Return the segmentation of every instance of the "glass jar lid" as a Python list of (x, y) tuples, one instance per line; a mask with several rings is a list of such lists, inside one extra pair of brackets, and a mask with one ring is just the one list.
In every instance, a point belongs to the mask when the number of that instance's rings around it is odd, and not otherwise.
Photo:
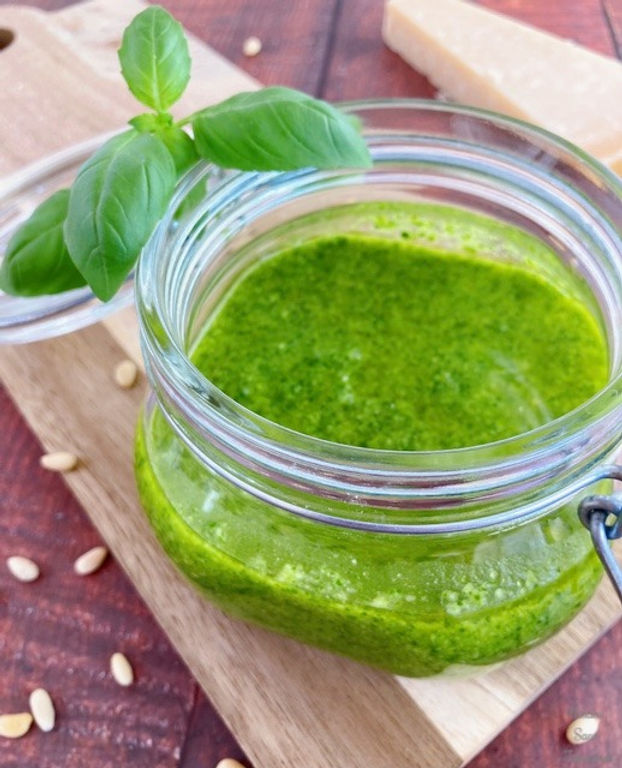
[[(88, 286), (53, 295), (28, 298), (10, 296), (0, 291), (0, 344), (12, 344), (36, 341), (64, 334), (94, 323), (133, 302), (133, 272), (117, 294), (109, 302), (103, 302), (96, 298)], [(42, 201), (57, 190), (71, 186), (81, 164), (112, 134), (104, 134), (49, 156), (10, 175), (0, 179), (0, 262), (3, 256), (7, 245), (14, 232)]]

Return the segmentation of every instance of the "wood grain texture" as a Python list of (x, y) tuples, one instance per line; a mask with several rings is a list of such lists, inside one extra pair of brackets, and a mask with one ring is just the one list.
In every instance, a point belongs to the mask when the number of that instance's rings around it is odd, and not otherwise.
[[(554, 34), (571, 39), (580, 44), (606, 55), (615, 55), (615, 46), (609, 29), (605, 21), (602, 0), (555, 0), (544, 2), (536, 0), (476, 0), (479, 4)], [(613, 0), (614, 4), (620, 0)]]
[[(330, 31), (334, 23), (339, 0), (297, 0), (293, 2), (222, 0), (161, 0), (159, 4), (171, 11), (183, 23), (187, 30), (222, 54), (252, 77), (265, 84), (284, 84), (302, 89), (313, 94), (319, 92), (331, 37)], [(77, 0), (29, 0), (19, 5), (53, 11), (73, 5)], [(261, 55), (255, 58), (244, 57), (242, 50), (244, 40), (250, 36), (259, 36), (263, 46)], [(0, 6), (12, 4), (13, 0), (0, 0)], [(96, 25), (93, 30), (96, 37), (101, 38)], [(123, 0), (118, 0), (119, 7), (127, 4)]]
[(602, 0), (603, 10), (604, 16), (615, 45), (618, 57), (622, 59), (622, 2), (619, 0)]
[[(622, 763), (622, 725), (619, 720), (622, 709), (622, 623), (618, 625), (604, 637), (576, 664), (497, 737), (495, 741), (469, 764), (467, 768), (616, 768)], [(574, 748), (566, 740), (564, 735), (567, 725), (578, 716), (590, 712), (597, 713), (602, 719), (600, 731), (593, 742)]]
[[(195, 700), (195, 683), (149, 612), (112, 558), (93, 576), (81, 579), (72, 572), (73, 559), (101, 541), (61, 477), (39, 468), (38, 458), (42, 449), (4, 391), (0, 390), (1, 437), (0, 444), (0, 654), (2, 669), (0, 680), (0, 711), (24, 711), (30, 691), (42, 685), (51, 692), (57, 712), (57, 728), (48, 735), (33, 729), (28, 737), (16, 742), (0, 739), (0, 764), (5, 768), (79, 768), (87, 763), (94, 768), (131, 765), (137, 768), (171, 768), (176, 765)], [(115, 685), (108, 672), (108, 657), (119, 648), (127, 654), (136, 669), (136, 684), (126, 691)], [(41, 577), (32, 584), (19, 584), (9, 574), (4, 560), (15, 553), (33, 558), (41, 568)]]
[[(472, 764), (482, 768), (491, 765), (516, 766), (537, 765), (541, 766), (600, 765), (618, 764), (621, 753), (618, 747), (621, 738), (620, 727), (613, 716), (608, 718), (606, 736), (601, 736), (591, 744), (579, 750), (570, 750), (559, 737), (568, 719), (579, 712), (570, 712), (570, 704), (590, 709), (598, 707), (615, 712), (615, 706), (621, 704), (614, 694), (620, 691), (620, 686), (615, 687), (616, 677), (611, 673), (622, 666), (620, 650), (620, 626), (612, 634), (604, 639), (597, 648), (603, 647), (604, 651), (613, 654), (605, 659), (596, 651), (574, 669), (588, 669), (587, 676), (579, 677), (573, 670), (512, 727), (501, 736), (493, 746)], [(333, 35), (333, 62), (339, 50), (339, 39), (346, 46), (350, 45), (351, 56), (357, 59), (356, 67), (347, 70), (340, 85), (341, 93), (333, 98), (349, 98), (361, 95), (377, 95), (373, 90), (358, 92), (362, 84), (382, 83), (382, 77), (393, 78), (391, 67), (401, 65), (383, 59), (384, 54), (378, 41), (373, 39), (373, 26), (369, 17), (370, 4), (357, 0), (355, 12), (351, 13), (354, 3), (344, 3), (349, 13), (341, 12), (337, 18), (338, 26), (333, 32), (325, 31), (326, 51), (329, 47)], [(201, 695), (196, 695), (194, 712), (187, 735), (179, 745), (180, 765), (187, 766), (211, 765), (234, 747), (223, 725), (214, 715)], [(259, 21), (263, 18), (268, 3), (246, 3), (230, 2), (225, 9), (224, 4), (208, 2), (180, 2), (165, 3), (180, 16), (201, 13), (201, 24), (216, 9), (220, 15), (217, 20), (227, 29), (239, 16), (243, 16), (253, 28), (255, 19)], [(388, 86), (392, 95), (425, 95), (419, 88), (426, 88), (425, 84), (413, 86), (412, 78), (404, 71), (404, 83), (397, 85), (392, 79)], [(298, 68), (302, 71), (299, 77), (308, 77), (310, 72), (302, 72), (306, 63), (289, 50), (292, 58), (284, 64), (284, 71), (291, 72)], [(223, 52), (239, 56), (238, 38), (233, 34), (217, 48)], [(169, 754), (160, 753), (151, 763), (158, 765), (170, 765), (177, 760), (177, 751)], [(408, 755), (394, 755), (394, 765), (418, 765), (416, 754)], [(73, 746), (77, 745), (84, 759), (89, 755), (88, 742), (83, 734), (77, 734)], [(277, 64), (274, 72), (275, 80), (262, 76), (266, 81), (296, 84), (279, 73)], [(263, 53), (258, 59), (241, 62), (248, 68), (262, 66)], [(102, 752), (102, 763), (89, 759), (90, 766), (126, 764), (121, 760), (105, 763)], [(604, 687), (598, 687), (598, 670), (604, 670), (606, 681)], [(33, 757), (33, 763), (17, 762), (20, 768), (28, 768), (32, 765), (45, 765)], [(327, 66), (325, 73), (325, 82), (331, 84), (333, 70)], [(360, 56), (355, 54), (357, 46), (365, 48), (366, 56)], [(306, 6), (308, 15), (313, 3), (294, 3), (293, 6)], [(97, 668), (97, 663), (90, 657), (85, 659), (85, 664)], [(410, 94), (403, 93), (402, 88), (413, 88), (415, 92)], [(411, 735), (415, 744), (419, 734), (414, 729)], [(186, 709), (177, 715), (182, 722), (186, 715)], [(371, 735), (382, 743), (382, 734), (375, 733)], [(344, 726), (341, 719), (336, 725), (337, 731)], [(62, 5), (51, 1), (47, 4), (57, 7)], [(376, 13), (380, 4), (376, 3), (372, 11)], [(322, 78), (314, 82), (321, 88)], [(19, 664), (26, 665), (26, 659), (22, 657)], [(577, 22), (583, 18), (579, 9)], [(349, 44), (350, 37), (359, 42)], [(186, 24), (197, 30), (188, 19)], [(132, 601), (138, 600), (131, 596), (125, 599)], [(105, 568), (116, 569), (112, 563)], [(242, 753), (238, 751), (234, 756), (242, 757)], [(542, 8), (542, 4), (538, 4), (537, 13)], [(240, 713), (234, 713), (233, 717), (241, 717)], [(123, 728), (123, 720), (119, 719), (119, 725)], [(129, 587), (118, 587), (122, 592)], [(522, 12), (528, 3), (522, 3)], [(51, 756), (49, 765), (55, 765)], [(101, 752), (95, 751), (97, 760)], [(63, 597), (71, 599), (66, 592)], [(578, 681), (582, 688), (576, 689)], [(88, 523), (83, 522), (88, 532)], [(560, 0), (555, 6), (563, 5)], [(124, 714), (131, 717), (131, 711)], [(257, 34), (255, 27), (251, 33)], [(618, 641), (617, 649), (615, 643), (616, 637)], [(617, 739), (613, 737), (617, 730)], [(304, 678), (297, 682), (304, 682)], [(59, 758), (63, 753), (59, 751)]]
[[(250, 0), (243, 2), (227, 0), (191, 0), (183, 3), (178, 0), (165, 0), (161, 4), (172, 11), (188, 29), (265, 85), (281, 84), (299, 88), (313, 94), (318, 93), (330, 40), (330, 33), (338, 0), (297, 0), (285, 2)], [(245, 57), (242, 52), (243, 41), (250, 36), (257, 36), (263, 43), (261, 54), (254, 58)]]
[(202, 766), (209, 768), (216, 765), (220, 760), (227, 758), (233, 758), (246, 765), (251, 765), (249, 760), (201, 689), (197, 686), (194, 704), (187, 726), (186, 735), (181, 751), (179, 762), (179, 768), (198, 768)]
[[(13, 43), (2, 51), (2, 75), (13, 87), (0, 90), (0, 135), (7, 136), (15, 132), (10, 122), (19, 114), (24, 128), (18, 141), (6, 142), (0, 157), (0, 174), (9, 173), (24, 164), (102, 132), (120, 129), (129, 118), (142, 110), (121, 79), (116, 53), (124, 26), (145, 5), (135, 0), (94, 0), (76, 14), (69, 7), (48, 17), (36, 9), (8, 5), (2, 9), (2, 22), (15, 36)], [(256, 81), (235, 68), (222, 57), (191, 36), (189, 42), (193, 65), (193, 79), (174, 109), (175, 115), (186, 115), (199, 108), (239, 91), (256, 88)], [(96, 104), (87, 98), (75, 98), (80, 92), (96, 94)]]
[(384, 3), (377, 0), (357, 0), (355, 9), (345, 0), (340, 0), (329, 60), (320, 96), (333, 101), (380, 97), (417, 97), (432, 98), (436, 91), (423, 75), (416, 72), (383, 44), (380, 35)]

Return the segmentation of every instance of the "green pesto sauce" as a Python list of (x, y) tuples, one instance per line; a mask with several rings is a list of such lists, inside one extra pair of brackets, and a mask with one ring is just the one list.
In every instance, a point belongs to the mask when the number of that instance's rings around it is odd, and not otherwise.
[(592, 396), (607, 380), (607, 352), (597, 322), (576, 299), (566, 296), (541, 277), (518, 266), (445, 253), (373, 236), (352, 235), (315, 239), (261, 263), (235, 287), (209, 327), (193, 356), (196, 364), (223, 392), (259, 415), (291, 429), (331, 441), (370, 448), (429, 451), (477, 445), (517, 435), (565, 414)]
[[(512, 436), (564, 414), (592, 396), (607, 380), (607, 351), (600, 328), (570, 284), (555, 278), (555, 267), (535, 270), (539, 245), (525, 234), (468, 213), (414, 205), (418, 219), (451, 221), (466, 232), (487, 230), (509, 248), (516, 243), (530, 256), (522, 264), (498, 263), (478, 256), (475, 235), (468, 249), (445, 250), (408, 239), (386, 239), (374, 233), (316, 237), (262, 261), (225, 296), (193, 353), (195, 364), (219, 387), (244, 406), (279, 424), (329, 440), (377, 448), (429, 450), (467, 446)], [(511, 656), (552, 634), (575, 614), (591, 594), (602, 572), (572, 503), (541, 520), (503, 532), (444, 537), (381, 536), (312, 523), (277, 510), (233, 487), (198, 463), (156, 409), (138, 428), (135, 467), (142, 502), (163, 546), (182, 571), (226, 611), (301, 640), (404, 675), (429, 675), (455, 664), (486, 664)]]

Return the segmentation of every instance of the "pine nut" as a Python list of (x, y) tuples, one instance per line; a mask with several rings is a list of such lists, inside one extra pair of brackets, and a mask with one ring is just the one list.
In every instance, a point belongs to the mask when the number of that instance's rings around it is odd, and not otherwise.
[(118, 684), (124, 687), (130, 686), (133, 682), (134, 679), (133, 670), (128, 660), (125, 655), (119, 652), (115, 652), (110, 659), (110, 667), (113, 678)]
[(35, 722), (39, 729), (45, 732), (49, 732), (53, 730), (55, 723), (55, 709), (51, 697), (45, 689), (39, 688), (31, 692), (29, 699), (29, 706)]
[(40, 466), (48, 470), (58, 472), (67, 472), (72, 470), (77, 466), (78, 460), (77, 456), (70, 452), (60, 451), (44, 454), (40, 459)]
[(250, 36), (244, 41), (243, 46), (243, 54), (247, 57), (252, 57), (257, 56), (261, 52), (262, 48), (262, 42), (258, 37), (254, 36)]
[(33, 582), (40, 576), (40, 570), (37, 564), (30, 559), (22, 556), (12, 556), (7, 559), (6, 563), (9, 570), (13, 577), (22, 582)]
[(135, 384), (137, 378), (138, 370), (136, 365), (132, 360), (126, 359), (119, 363), (116, 367), (114, 373), (114, 377), (116, 382), (120, 387), (125, 389), (130, 388)]
[(89, 575), (97, 571), (102, 566), (108, 554), (108, 550), (103, 546), (97, 546), (80, 555), (74, 563), (74, 569), (75, 573), (81, 576)]
[(16, 739), (25, 735), (31, 727), (33, 720), (32, 714), (28, 713), (20, 713), (0, 715), (0, 736), (6, 738)]
[(566, 737), (569, 742), (574, 745), (579, 745), (587, 742), (594, 738), (599, 729), (600, 722), (600, 718), (592, 714), (586, 714), (572, 721), (567, 728), (566, 733)]

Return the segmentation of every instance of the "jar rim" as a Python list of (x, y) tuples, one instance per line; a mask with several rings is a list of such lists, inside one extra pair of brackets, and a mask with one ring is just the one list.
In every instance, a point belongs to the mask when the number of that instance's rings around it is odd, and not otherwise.
[[(434, 451), (402, 451), (368, 448), (335, 443), (298, 432), (265, 419), (230, 398), (196, 368), (182, 347), (158, 296), (157, 281), (153, 279), (172, 212), (197, 180), (213, 171), (208, 165), (193, 170), (180, 186), (168, 213), (146, 248), (138, 268), (137, 297), (143, 347), (156, 393), (164, 392), (166, 400), (201, 424), (203, 431), (236, 452), (267, 452), (276, 463), (306, 465), (310, 475), (325, 473), (334, 480), (345, 472), (357, 479), (346, 495), (355, 487), (363, 489), (369, 501), (394, 497), (389, 506), (398, 506), (405, 498), (436, 499), (442, 486), (444, 497), (465, 498), (486, 488), (507, 489), (562, 472), (570, 457), (588, 443), (608, 443), (609, 453), (620, 442), (622, 419), (622, 367), (619, 363), (606, 385), (587, 401), (566, 414), (526, 432), (486, 444)], [(519, 134), (528, 141), (542, 141), (574, 159), (604, 186), (622, 200), (622, 182), (610, 170), (568, 141), (529, 123), (485, 110), (422, 99), (383, 99), (344, 102), (338, 106), (360, 115), (372, 110), (399, 109), (448, 113), (488, 121)], [(212, 204), (216, 205), (219, 197), (231, 196), (268, 178), (295, 179), (312, 172), (308, 170), (265, 174), (236, 172), (213, 193)], [(593, 468), (586, 474), (584, 465), (580, 481), (577, 472), (568, 477), (567, 487), (592, 482), (601, 475)], [(478, 518), (477, 528), (499, 522), (500, 516)], [(618, 235), (615, 257), (622, 271), (622, 235)], [(531, 512), (519, 507), (508, 520), (524, 519)], [(153, 333), (153, 312), (157, 317), (158, 333)]]

